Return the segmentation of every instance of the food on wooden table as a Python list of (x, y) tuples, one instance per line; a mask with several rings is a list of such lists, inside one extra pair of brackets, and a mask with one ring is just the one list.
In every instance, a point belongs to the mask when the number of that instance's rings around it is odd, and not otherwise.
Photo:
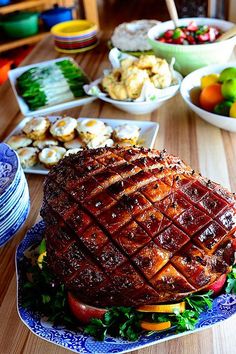
[(57, 146), (59, 143), (56, 139), (52, 138), (43, 138), (45, 139), (36, 140), (33, 142), (33, 146), (36, 147), (40, 150), (41, 150), (47, 147), (53, 146)]
[(100, 120), (98, 119), (84, 119), (80, 121), (78, 121), (77, 130), (83, 142), (87, 143), (99, 136), (103, 136), (107, 138), (109, 138), (110, 137), (112, 132), (112, 128)]
[(236, 118), (236, 67), (228, 67), (221, 71), (219, 74), (213, 73), (206, 75), (201, 78), (201, 89), (199, 97), (199, 106), (204, 109), (208, 111), (213, 112), (220, 115)]
[(34, 166), (38, 161), (38, 149), (33, 147), (24, 147), (17, 150), (17, 153), (20, 159), (21, 164), (23, 168), (28, 168)]
[(66, 142), (71, 140), (74, 139), (75, 135), (75, 130), (77, 126), (77, 121), (75, 118), (69, 117), (64, 117), (59, 119), (54, 123), (52, 124), (50, 128), (50, 132), (54, 138), (55, 138), (62, 142)]
[[(22, 131), (29, 134), (33, 137), (30, 139), (22, 133), (10, 137), (7, 142), (12, 148), (18, 152), (18, 148), (29, 146), (28, 155), (31, 150), (32, 155), (40, 155), (36, 158), (31, 158), (29, 164), (26, 165), (22, 157), (22, 163), (25, 168), (32, 167), (38, 162), (42, 163), (46, 168), (50, 168), (55, 164), (63, 157), (81, 150), (84, 148), (92, 149), (106, 146), (111, 147), (117, 144), (128, 146), (138, 144), (138, 140), (140, 133), (139, 127), (135, 125), (122, 124), (113, 129), (102, 121), (94, 118), (90, 119), (77, 119), (70, 117), (61, 117), (52, 122), (46, 117), (39, 117), (39, 121), (37, 118), (33, 118), (28, 121), (23, 128)], [(41, 126), (41, 129), (36, 133), (36, 129), (30, 129), (36, 126)], [(43, 138), (38, 140), (38, 136), (42, 133)], [(65, 153), (67, 149), (69, 153)]]
[(85, 145), (82, 141), (81, 138), (78, 137), (76, 138), (64, 143), (64, 147), (67, 149), (80, 149), (84, 147), (85, 147)]
[(22, 134), (18, 134), (20, 135), (13, 135), (8, 139), (7, 144), (10, 146), (15, 150), (19, 149), (20, 148), (28, 146), (32, 143), (32, 139), (28, 138), (24, 135)]
[(39, 160), (46, 168), (50, 168), (58, 163), (64, 156), (66, 152), (66, 149), (62, 147), (58, 146), (50, 146), (52, 147), (45, 148), (40, 152), (38, 156)]
[(73, 149), (68, 149), (65, 154), (64, 157), (69, 156), (71, 154), (75, 154), (83, 149), (81, 148), (71, 148)]
[(124, 51), (147, 51), (152, 49), (151, 45), (147, 42), (147, 34), (150, 28), (151, 28), (159, 23), (159, 21), (153, 20), (137, 20), (135, 21), (122, 23), (115, 28), (111, 38), (112, 45)]
[(106, 147), (104, 146), (110, 147), (114, 146), (114, 140), (110, 138), (106, 137), (108, 136), (101, 136), (103, 135), (96, 137), (89, 141), (87, 145), (88, 148), (92, 149), (100, 147)]
[(188, 26), (180, 26), (174, 29), (170, 29), (164, 32), (160, 37), (156, 38), (157, 40), (162, 42), (171, 44), (190, 45), (202, 44), (211, 43), (215, 41), (221, 34), (220, 29), (214, 26), (202, 25), (197, 25), (195, 21), (191, 21)]
[(85, 93), (83, 89), (83, 85), (88, 82), (88, 81), (83, 72), (75, 63), (69, 59), (65, 59), (54, 63), (43, 66), (36, 66), (26, 71), (17, 78), (17, 87), (22, 97), (32, 111), (48, 105), (53, 105), (72, 100), (75, 98), (85, 96)]
[(30, 121), (26, 123), (22, 130), (26, 135), (27, 137), (31, 139), (36, 140), (44, 139), (46, 136), (47, 131), (50, 126), (50, 122), (48, 118), (46, 117), (35, 117), (30, 120)]
[(209, 111), (213, 111), (215, 106), (216, 107), (219, 104), (224, 100), (224, 96), (222, 94), (221, 90), (221, 86), (219, 83), (215, 83), (208, 86), (207, 86), (201, 91), (199, 99), (200, 106), (205, 109)]
[(138, 98), (141, 94), (144, 85), (148, 85), (150, 91), (151, 90), (160, 89), (168, 87), (172, 84), (173, 77), (172, 76), (172, 72), (169, 65), (165, 59), (158, 58), (153, 55), (143, 55), (138, 59), (125, 58), (121, 62), (121, 67), (113, 69), (109, 74), (104, 76), (101, 84), (103, 89), (112, 99), (121, 100), (133, 100)]
[(113, 131), (113, 133), (112, 135), (115, 141), (116, 141), (120, 144), (121, 143), (126, 143), (130, 145), (134, 145), (136, 144), (139, 137), (140, 132), (140, 128), (137, 126), (133, 125), (131, 126), (127, 124), (117, 126)]
[(160, 331), (168, 329), (171, 327), (171, 323), (170, 321), (157, 323), (152, 323), (145, 321), (141, 321), (140, 324), (141, 328), (148, 331)]
[(135, 306), (173, 302), (184, 298), (190, 294), (205, 290), (223, 274), (227, 274), (233, 265), (236, 240), (236, 197), (219, 185), (204, 178), (193, 170), (180, 159), (163, 151), (152, 150), (143, 148), (125, 148), (117, 147), (85, 150), (69, 156), (52, 169), (46, 178), (44, 188), (44, 199), (41, 214), (45, 222), (45, 231), (48, 266), (60, 281), (82, 301), (93, 306)]

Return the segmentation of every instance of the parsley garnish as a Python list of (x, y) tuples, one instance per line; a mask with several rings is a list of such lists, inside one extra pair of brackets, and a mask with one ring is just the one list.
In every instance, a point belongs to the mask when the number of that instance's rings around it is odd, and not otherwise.
[(105, 314), (103, 320), (92, 319), (90, 324), (85, 327), (84, 332), (91, 335), (98, 340), (104, 340), (108, 334), (114, 337), (119, 337), (133, 341), (138, 339), (142, 330), (139, 323), (141, 318), (143, 317), (143, 314), (136, 311), (131, 307), (124, 307), (113, 307), (108, 310)]
[(197, 313), (198, 314), (199, 314), (204, 311), (207, 307), (210, 308), (212, 307), (212, 303), (213, 301), (211, 297), (212, 293), (210, 290), (209, 292), (208, 292), (204, 294), (194, 294), (190, 296), (185, 298), (185, 300), (191, 309)]
[(236, 294), (236, 266), (235, 264), (232, 268), (231, 272), (227, 274), (227, 280), (226, 293), (229, 293)]
[(29, 264), (29, 260), (25, 258), (22, 262), (22, 267), (25, 268), (25, 276), (26, 273), (30, 274), (30, 281), (25, 277), (25, 280), (22, 291), (22, 306), (36, 312), (40, 312), (56, 325), (63, 325), (69, 328), (73, 328), (77, 325), (73, 317), (70, 313), (67, 301), (67, 292), (64, 285), (59, 283), (55, 278), (55, 277), (48, 268), (45, 258), (42, 263), (42, 271), (37, 264), (33, 265)]

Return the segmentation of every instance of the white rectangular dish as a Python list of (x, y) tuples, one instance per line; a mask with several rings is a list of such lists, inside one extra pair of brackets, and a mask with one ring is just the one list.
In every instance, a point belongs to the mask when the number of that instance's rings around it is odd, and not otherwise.
[[(40, 67), (47, 66), (53, 63), (59, 62), (64, 60), (68, 60), (72, 61), (75, 65), (79, 66), (72, 58), (68, 57), (62, 57), (62, 58), (51, 60), (33, 64), (26, 66), (17, 68), (9, 71), (9, 79), (14, 93), (18, 104), (23, 115), (26, 116), (43, 115), (72, 108), (75, 107), (87, 104), (91, 102), (97, 98), (90, 96), (85, 96), (80, 98), (76, 98), (70, 101), (64, 102), (54, 105), (49, 105), (37, 110), (31, 111), (28, 106), (24, 100), (19, 94), (17, 90), (17, 78), (21, 75), (26, 71), (34, 67)], [(85, 72), (80, 68), (83, 72), (86, 77), (88, 78)]]
[[(98, 118), (102, 121), (113, 128), (113, 129), (117, 126), (122, 124), (126, 124), (138, 126), (140, 129), (139, 141), (141, 145), (147, 148), (153, 148), (155, 141), (159, 128), (159, 124), (154, 122), (144, 121), (127, 120), (115, 119), (108, 119)], [(39, 163), (31, 168), (24, 168), (24, 172), (28, 173), (45, 175), (50, 171), (41, 164)], [(29, 117), (25, 117), (6, 138), (3, 142), (7, 142), (11, 136), (20, 134), (22, 133), (22, 129), (27, 122), (33, 118)], [(48, 119), (52, 122), (61, 117), (58, 116), (49, 116)], [(85, 117), (79, 118), (79, 121), (85, 119)]]

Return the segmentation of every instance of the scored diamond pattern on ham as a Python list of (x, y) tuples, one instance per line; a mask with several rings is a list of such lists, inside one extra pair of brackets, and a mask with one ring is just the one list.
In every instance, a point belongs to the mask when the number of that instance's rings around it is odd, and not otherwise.
[(234, 195), (219, 185), (204, 178), (178, 158), (163, 151), (132, 147), (117, 147), (85, 150), (65, 158), (51, 170), (45, 181), (43, 206), (40, 212), (46, 224), (45, 234), (47, 247), (47, 258), (49, 266), (61, 282), (84, 302), (100, 306), (133, 306), (179, 300), (189, 294), (203, 289), (211, 284), (223, 273), (227, 273), (234, 261), (234, 254), (236, 242), (236, 200)]

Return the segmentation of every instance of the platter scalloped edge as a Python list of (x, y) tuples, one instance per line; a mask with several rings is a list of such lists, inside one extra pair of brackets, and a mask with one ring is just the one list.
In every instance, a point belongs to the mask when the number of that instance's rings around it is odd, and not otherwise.
[(22, 287), (23, 281), (19, 263), (25, 251), (31, 246), (39, 242), (42, 238), (44, 230), (44, 222), (40, 221), (28, 231), (16, 250), (15, 260), (17, 277), (17, 310), (20, 318), (25, 325), (36, 335), (42, 339), (77, 353), (85, 354), (90, 353), (96, 354), (117, 353), (124, 353), (150, 346), (162, 342), (173, 339), (208, 328), (229, 318), (236, 314), (236, 295), (223, 294), (215, 298), (212, 309), (206, 311), (201, 314), (195, 330), (186, 332), (179, 334), (173, 334), (173, 332), (167, 331), (154, 334), (150, 336), (141, 336), (139, 340), (132, 342), (126, 341), (119, 338), (114, 338), (108, 337), (105, 341), (101, 342), (95, 340), (89, 336), (80, 332), (72, 331), (62, 327), (55, 327), (44, 319), (40, 313), (33, 313), (22, 307)]

